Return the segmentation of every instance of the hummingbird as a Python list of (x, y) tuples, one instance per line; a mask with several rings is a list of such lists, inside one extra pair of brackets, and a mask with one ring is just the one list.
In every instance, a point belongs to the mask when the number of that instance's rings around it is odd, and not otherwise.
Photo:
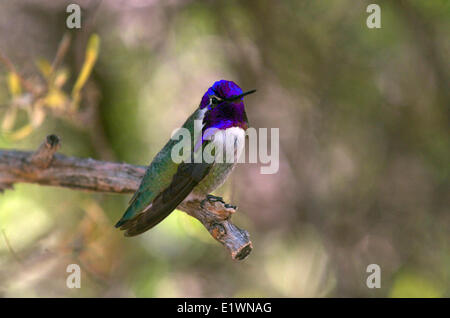
[[(172, 150), (178, 141), (170, 139), (154, 158), (148, 167), (138, 189), (134, 194), (125, 213), (115, 226), (125, 231), (125, 236), (135, 236), (150, 229), (159, 223), (171, 213), (180, 203), (208, 198), (211, 192), (222, 185), (235, 167), (236, 161), (219, 161), (215, 156), (211, 162), (187, 160), (177, 163), (171, 158)], [(249, 126), (243, 99), (244, 96), (254, 93), (256, 89), (244, 92), (234, 81), (218, 80), (204, 94), (197, 109), (185, 122), (182, 127), (188, 130), (192, 137), (190, 159), (193, 159), (196, 152), (201, 151), (209, 144), (223, 142), (223, 137), (225, 133), (234, 139), (235, 156), (244, 148), (245, 132)], [(200, 121), (202, 126), (200, 136), (194, 136), (194, 127), (195, 121)]]

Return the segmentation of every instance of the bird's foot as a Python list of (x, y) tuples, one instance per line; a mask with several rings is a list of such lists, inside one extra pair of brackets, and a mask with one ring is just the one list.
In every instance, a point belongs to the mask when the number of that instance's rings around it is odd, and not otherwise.
[(205, 203), (212, 203), (219, 202), (225, 205), (225, 202), (224, 202), (222, 197), (216, 196), (209, 194), (208, 194), (205, 199), (204, 198), (201, 202), (201, 207), (204, 207)]
[(237, 208), (237, 206), (226, 203), (224, 204), (225, 208), (230, 208), (236, 210)]
[(208, 203), (213, 206), (218, 202), (220, 203), (219, 206), (221, 205), (230, 213), (234, 213), (234, 211), (238, 208), (234, 205), (230, 205), (232, 204), (225, 203), (222, 197), (216, 196), (209, 194), (208, 194), (205, 199), (202, 200), (200, 204), (201, 208), (205, 208), (205, 204)]
[(203, 199), (201, 203), (202, 207), (204, 207), (204, 204), (207, 202), (213, 203), (215, 202), (219, 202), (223, 204), (227, 209), (235, 209), (236, 211), (236, 206), (231, 204), (225, 203), (225, 202), (222, 197), (219, 197), (211, 194), (207, 194), (205, 199)]
[(206, 196), (206, 200), (213, 202), (217, 202), (226, 203), (224, 202), (222, 197), (216, 196), (209, 194)]

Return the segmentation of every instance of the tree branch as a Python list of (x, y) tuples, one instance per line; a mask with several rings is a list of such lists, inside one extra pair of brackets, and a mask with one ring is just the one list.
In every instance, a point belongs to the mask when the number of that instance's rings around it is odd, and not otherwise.
[[(16, 183), (21, 182), (63, 187), (80, 190), (115, 193), (132, 193), (136, 191), (147, 167), (120, 163), (108, 162), (82, 158), (70, 157), (55, 153), (60, 145), (58, 136), (49, 135), (36, 152), (5, 150), (0, 150), (0, 192), (12, 187)], [(214, 197), (208, 197), (202, 201), (198, 200), (180, 204), (178, 208), (200, 221), (213, 237), (227, 248), (233, 259), (243, 260), (252, 251), (252, 245), (247, 231), (240, 229), (231, 223), (230, 219), (236, 208)]]

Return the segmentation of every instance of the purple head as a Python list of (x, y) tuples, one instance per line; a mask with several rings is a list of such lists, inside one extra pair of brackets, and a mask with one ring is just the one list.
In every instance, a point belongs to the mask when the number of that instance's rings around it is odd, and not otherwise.
[(204, 95), (200, 103), (200, 109), (208, 108), (207, 109), (203, 120), (204, 126), (203, 130), (210, 128), (226, 129), (232, 127), (240, 127), (245, 130), (248, 126), (248, 123), (243, 100), (244, 96), (255, 92), (255, 89), (244, 93), (240, 87), (232, 81), (221, 80), (215, 82), (212, 87), (210, 87)]

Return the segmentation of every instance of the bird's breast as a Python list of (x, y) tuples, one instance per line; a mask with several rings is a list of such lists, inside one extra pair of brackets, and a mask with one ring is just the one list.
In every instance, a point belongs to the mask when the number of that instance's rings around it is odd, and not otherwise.
[[(245, 146), (245, 130), (239, 127), (233, 127), (217, 131), (209, 138), (216, 148), (215, 156), (216, 156), (215, 162), (207, 176), (195, 187), (191, 196), (187, 200), (193, 197), (200, 197), (213, 191), (224, 183), (229, 175), (233, 170)], [(222, 147), (223, 149), (222, 153), (216, 150)], [(228, 153), (228, 159), (232, 159), (227, 161), (227, 151)], [(222, 156), (221, 161), (218, 156)], [(228, 147), (227, 148), (227, 144), (232, 146)]]
[[(231, 128), (221, 129), (214, 133), (210, 138), (210, 139), (214, 146), (215, 150), (216, 161), (220, 163), (236, 163), (245, 146), (245, 132), (243, 128), (237, 127), (229, 127)], [(219, 156), (222, 156), (222, 160), (220, 160)]]

